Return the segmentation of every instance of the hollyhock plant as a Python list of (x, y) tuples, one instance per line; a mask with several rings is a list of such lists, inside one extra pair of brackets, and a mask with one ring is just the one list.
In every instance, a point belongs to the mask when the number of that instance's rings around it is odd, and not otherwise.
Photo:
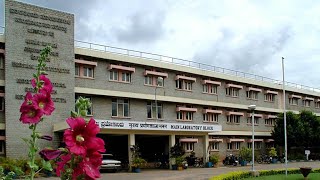
[[(28, 165), (30, 169), (30, 175), (29, 179), (33, 180), (35, 175), (41, 170), (35, 163), (35, 156), (39, 149), (37, 143), (37, 139), (43, 139), (50, 140), (49, 136), (40, 136), (37, 130), (37, 126), (40, 122), (44, 120), (44, 115), (50, 115), (54, 110), (54, 104), (51, 98), (50, 94), (52, 91), (52, 85), (49, 79), (45, 76), (46, 72), (44, 70), (46, 66), (45, 61), (48, 57), (51, 51), (51, 47), (47, 47), (42, 50), (38, 59), (38, 64), (36, 67), (36, 72), (33, 76), (32, 82), (33, 88), (32, 92), (26, 92), (25, 99), (20, 108), (21, 115), (19, 120), (24, 124), (28, 124), (30, 129), (32, 130), (32, 134), (30, 135), (30, 139), (24, 137), (23, 139), (29, 147), (29, 151), (28, 155), (30, 159), (28, 162)], [(43, 160), (42, 163), (42, 168), (48, 170), (52, 170), (50, 163)], [(39, 153), (43, 155), (49, 153), (49, 151), (45, 150)], [(31, 93), (35, 93), (34, 95)]]
[[(63, 139), (66, 145), (66, 154), (61, 155), (60, 159), (57, 164), (58, 166), (56, 170), (57, 175), (61, 177), (61, 179), (75, 179), (93, 180), (99, 178), (100, 174), (99, 170), (102, 162), (102, 155), (99, 153), (105, 152), (104, 141), (100, 138), (96, 137), (100, 129), (93, 118), (87, 121), (82, 117), (81, 118), (82, 113), (71, 112), (72, 116), (66, 120), (66, 121), (70, 128), (65, 130)], [(89, 103), (87, 99), (80, 98), (76, 103), (76, 107), (79, 108), (79, 112), (83, 111), (88, 108)]]

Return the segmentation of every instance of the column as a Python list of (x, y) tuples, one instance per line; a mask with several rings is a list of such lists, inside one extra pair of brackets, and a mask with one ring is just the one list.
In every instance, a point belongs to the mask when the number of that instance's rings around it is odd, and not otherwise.
[(171, 155), (170, 151), (171, 147), (173, 147), (175, 144), (175, 135), (169, 135), (169, 168), (172, 169), (173, 162), (174, 163), (175, 163), (173, 159), (171, 157), (170, 159)]
[(209, 146), (209, 135), (204, 135), (203, 138), (203, 155), (204, 163), (208, 162), (209, 160), (209, 150), (208, 152)]
[(135, 143), (135, 134), (129, 134), (128, 137), (128, 153), (129, 169), (130, 173), (132, 170), (131, 164), (132, 160), (132, 153), (131, 149), (133, 145), (134, 147)]

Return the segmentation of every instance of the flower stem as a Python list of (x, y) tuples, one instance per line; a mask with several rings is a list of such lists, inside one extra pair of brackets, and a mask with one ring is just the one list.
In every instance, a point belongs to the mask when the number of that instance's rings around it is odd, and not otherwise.
[(37, 124), (33, 124), (32, 127), (32, 136), (30, 152), (31, 159), (30, 164), (31, 171), (31, 175), (30, 179), (33, 180), (35, 175), (35, 173), (37, 170), (37, 165), (35, 163), (35, 156), (37, 151), (36, 142), (37, 138), (36, 131)]

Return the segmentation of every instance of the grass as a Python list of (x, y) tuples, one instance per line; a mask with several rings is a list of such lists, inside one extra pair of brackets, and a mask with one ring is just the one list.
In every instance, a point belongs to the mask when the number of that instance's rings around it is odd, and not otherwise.
[[(244, 180), (303, 180), (304, 178), (302, 174), (288, 174), (288, 176), (286, 179), (285, 175), (278, 175), (266, 176), (251, 178), (247, 178)], [(320, 173), (310, 173), (308, 176), (308, 180), (320, 180)]]

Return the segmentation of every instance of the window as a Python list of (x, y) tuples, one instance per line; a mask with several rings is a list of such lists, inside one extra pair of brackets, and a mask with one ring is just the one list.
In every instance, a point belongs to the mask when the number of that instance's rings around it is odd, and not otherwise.
[(227, 143), (227, 150), (239, 150), (240, 148), (240, 142), (230, 142), (232, 143)]
[(119, 99), (113, 98), (112, 101), (112, 116), (115, 117), (129, 117), (129, 100), (127, 99)]
[(276, 101), (275, 100), (275, 94), (265, 94), (264, 97), (265, 97), (265, 101), (272, 102)]
[(303, 100), (303, 105), (306, 107), (310, 107), (311, 103), (311, 101), (309, 100)]
[(164, 85), (164, 78), (155, 76), (147, 75), (149, 76), (145, 76), (145, 80), (144, 84), (147, 85), (155, 86), (157, 85), (159, 87), (163, 87)]
[[(258, 117), (254, 117), (254, 124), (257, 125), (259, 124), (259, 118)], [(247, 118), (247, 124), (252, 124), (252, 117), (248, 117), (250, 118)]]
[(83, 67), (83, 76), (85, 77), (89, 77), (93, 78), (94, 77), (93, 73), (94, 75), (93, 71), (93, 67), (91, 67), (85, 66), (87, 67)]
[(319, 102), (315, 102), (315, 108), (320, 108), (320, 100)]
[(183, 145), (184, 150), (190, 152), (190, 151), (194, 151), (194, 142), (184, 142)]
[(274, 143), (267, 143), (265, 144), (267, 149), (269, 149), (273, 147), (274, 147)]
[(240, 116), (234, 115), (229, 115), (231, 116), (227, 116), (227, 123), (240, 123)]
[(162, 105), (161, 103), (157, 102), (157, 107), (155, 103), (156, 102), (147, 102), (147, 118), (157, 119), (161, 119), (162, 117), (163, 112), (161, 111), (163, 110)]
[(122, 72), (122, 81), (125, 82), (131, 82), (131, 73), (127, 72)]
[(183, 111), (178, 111), (177, 114), (177, 120), (181, 120), (192, 121), (193, 119), (193, 113), (195, 112)]
[(203, 121), (208, 122), (218, 122), (218, 118), (219, 114), (211, 113), (205, 113), (207, 114), (203, 114)]
[(116, 69), (111, 69), (109, 75), (109, 80), (112, 81), (122, 82), (129, 83), (131, 82), (131, 73), (133, 72), (129, 71), (125, 71)]
[[(75, 101), (76, 101), (81, 97), (87, 99), (88, 99), (91, 104), (91, 107), (87, 109), (87, 114), (85, 115), (89, 116), (92, 116), (93, 115), (93, 111), (92, 108), (93, 110), (92, 105), (92, 97), (90, 96), (84, 96), (76, 95), (75, 97)], [(75, 111), (79, 113), (79, 109), (75, 108)]]
[(5, 61), (4, 60), (4, 56), (2, 55), (0, 55), (0, 69), (4, 69), (4, 65)]
[(0, 141), (0, 154), (4, 154), (5, 148), (5, 141)]
[(192, 91), (192, 83), (194, 82), (190, 81), (181, 79), (177, 79), (179, 80), (176, 80), (176, 88), (178, 89)]
[(203, 93), (216, 94), (217, 94), (217, 85), (205, 84), (203, 86)]
[(275, 119), (270, 119), (272, 118), (269, 119), (265, 119), (265, 125), (272, 126), (276, 125), (275, 124)]
[(254, 145), (255, 149), (261, 149), (262, 145), (262, 142), (255, 142)]
[(226, 88), (226, 95), (229, 96), (235, 97), (239, 97), (239, 89), (230, 87), (231, 88)]
[(248, 141), (247, 146), (250, 150), (252, 148), (252, 144), (253, 143), (249, 142)]
[(247, 98), (249, 99), (258, 100), (258, 92), (256, 91), (247, 91), (246, 94), (247, 94)]
[(76, 64), (75, 69), (75, 76), (80, 76), (80, 66)]
[(153, 85), (153, 80), (152, 82), (153, 78), (152, 76), (145, 76), (145, 84), (148, 85)]
[(0, 111), (3, 111), (4, 109), (4, 97), (0, 97)]
[(109, 79), (114, 81), (118, 81), (118, 71), (110, 70), (110, 75)]
[(296, 98), (289, 98), (289, 104), (292, 105), (298, 105), (298, 100), (300, 99)]
[(210, 143), (211, 145), (211, 150), (217, 150), (215, 151), (219, 150), (219, 142), (214, 142)]

